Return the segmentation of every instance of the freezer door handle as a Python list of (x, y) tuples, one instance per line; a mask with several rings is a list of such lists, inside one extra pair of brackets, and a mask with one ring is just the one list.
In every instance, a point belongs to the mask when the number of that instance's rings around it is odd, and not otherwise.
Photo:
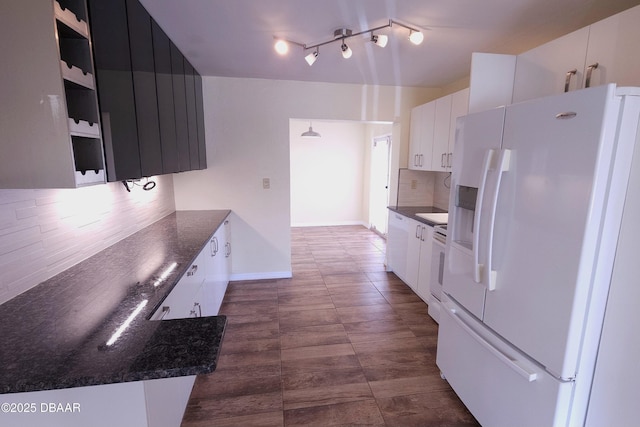
[(456, 308), (447, 307), (452, 314), (452, 317), (459, 326), (495, 357), (529, 382), (537, 381), (537, 372), (531, 372), (518, 364), (516, 359), (504, 353), (488, 342), (462, 319), (458, 314)]
[(473, 240), (472, 245), (473, 263), (474, 261), (473, 269), (474, 281), (477, 283), (481, 283), (483, 266), (480, 262), (479, 257), (480, 231), (480, 227), (482, 212), (482, 204), (485, 192), (486, 183), (489, 170), (495, 153), (495, 149), (490, 149), (485, 154), (482, 171), (481, 179), (477, 194), (473, 225)]
[(487, 290), (492, 291), (496, 289), (497, 275), (497, 271), (493, 270), (492, 265), (493, 239), (495, 224), (495, 219), (499, 193), (501, 183), (504, 172), (509, 171), (511, 158), (511, 150), (505, 149), (501, 151), (497, 167), (497, 171), (498, 173), (494, 190), (492, 196), (490, 210), (488, 237), (486, 240), (486, 249), (485, 247), (486, 257), (485, 264), (489, 274), (486, 283)]

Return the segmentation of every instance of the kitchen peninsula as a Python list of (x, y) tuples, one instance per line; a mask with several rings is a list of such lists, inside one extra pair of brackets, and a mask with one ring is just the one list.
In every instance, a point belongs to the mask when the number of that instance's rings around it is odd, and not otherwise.
[[(212, 372), (215, 368), (226, 322), (224, 315), (157, 321), (149, 320), (183, 275), (193, 273), (193, 263), (199, 253), (207, 250), (214, 233), (225, 223), (230, 210), (178, 211), (167, 216), (0, 306), (0, 323), (3, 333), (0, 339), (0, 400), (4, 405), (0, 418), (2, 425), (85, 425), (89, 419), (92, 425), (164, 425), (150, 419), (162, 417), (162, 407), (181, 395), (185, 405), (196, 374)], [(78, 404), (78, 413), (42, 413), (42, 403)]]

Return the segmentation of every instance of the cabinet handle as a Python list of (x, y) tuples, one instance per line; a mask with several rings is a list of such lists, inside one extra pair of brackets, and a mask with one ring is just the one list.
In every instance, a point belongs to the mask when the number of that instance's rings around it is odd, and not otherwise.
[(419, 225), (416, 226), (416, 231), (415, 236), (416, 238), (421, 239), (421, 226)]
[(212, 257), (216, 256), (219, 249), (218, 245), (218, 241), (217, 237), (214, 236), (211, 240), (211, 255)]
[[(190, 312), (190, 316), (195, 317), (202, 317), (202, 311), (201, 306), (198, 302), (194, 302), (194, 305), (191, 311)], [(196, 313), (196, 309), (198, 310)]]
[(225, 257), (227, 257), (228, 258), (231, 254), (231, 246), (230, 242), (228, 242), (225, 244), (226, 250)]
[(194, 264), (187, 273), (187, 276), (193, 276), (197, 272), (198, 266), (199, 265)]
[(570, 82), (572, 76), (577, 74), (577, 69), (572, 69), (574, 70), (567, 71), (566, 76), (564, 92), (569, 92)]
[(419, 165), (419, 154), (416, 154), (414, 157), (414, 166), (418, 167)]
[(586, 75), (585, 88), (589, 88), (591, 84), (591, 78), (593, 70), (598, 68), (599, 64), (598, 62), (595, 63), (588, 66)]
[(452, 158), (452, 154), (451, 152), (447, 154), (447, 167), (450, 168), (452, 167), (451, 158)]
[(422, 226), (421, 231), (421, 235), (420, 240), (423, 241), (424, 241), (424, 236), (425, 226)]
[(446, 153), (442, 153), (441, 158), (441, 167), (444, 168), (445, 168), (445, 161)]

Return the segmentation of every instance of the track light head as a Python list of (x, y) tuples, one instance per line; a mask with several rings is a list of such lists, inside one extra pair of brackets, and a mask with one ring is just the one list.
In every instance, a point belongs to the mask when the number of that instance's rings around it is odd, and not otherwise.
[(383, 48), (387, 45), (388, 41), (388, 36), (383, 34), (375, 35), (372, 33), (371, 37), (371, 41), (377, 46)]
[(410, 30), (409, 40), (415, 45), (419, 45), (423, 42), (424, 38), (424, 34), (422, 33), (423, 32)]
[(351, 57), (352, 55), (352, 50), (343, 42), (341, 46), (342, 54), (343, 58), (347, 59)]
[(274, 48), (277, 53), (281, 55), (285, 55), (288, 52), (289, 48), (288, 43), (284, 40), (280, 39), (276, 39), (276, 41), (274, 45)]
[(311, 66), (314, 64), (318, 57), (319, 53), (319, 49), (317, 47), (316, 50), (313, 52), (312, 52), (305, 56), (305, 59), (309, 66)]

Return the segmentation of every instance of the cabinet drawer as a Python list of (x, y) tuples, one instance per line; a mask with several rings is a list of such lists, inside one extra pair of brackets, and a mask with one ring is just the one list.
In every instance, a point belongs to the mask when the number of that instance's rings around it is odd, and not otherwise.
[(192, 310), (196, 309), (196, 314), (200, 314), (196, 303), (200, 304), (198, 300), (201, 297), (203, 284), (206, 274), (205, 260), (207, 255), (207, 250), (202, 250), (173, 289), (166, 297), (151, 317), (151, 320), (168, 320), (182, 318), (193, 317)]
[(203, 282), (206, 275), (206, 263), (207, 251), (203, 249), (189, 267), (176, 286), (190, 287), (194, 287), (199, 286)]

